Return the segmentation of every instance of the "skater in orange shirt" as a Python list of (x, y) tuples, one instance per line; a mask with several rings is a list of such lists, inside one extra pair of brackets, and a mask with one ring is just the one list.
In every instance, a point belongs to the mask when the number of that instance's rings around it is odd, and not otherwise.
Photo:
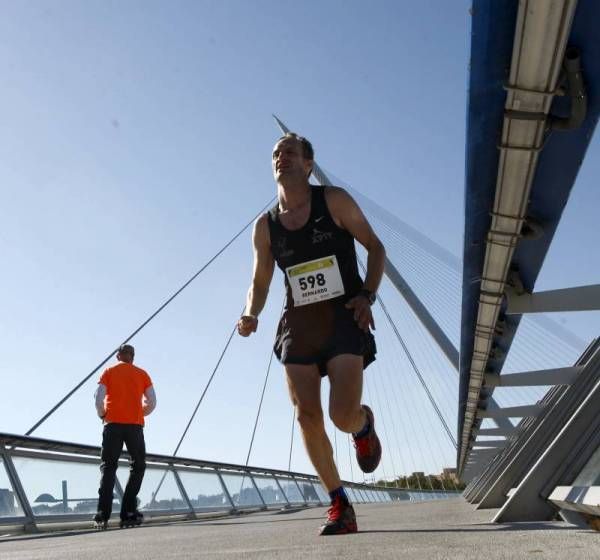
[(124, 343), (119, 349), (116, 356), (119, 363), (106, 369), (100, 377), (95, 396), (96, 411), (104, 424), (101, 457), (101, 475), (97, 513), (93, 519), (99, 527), (106, 528), (112, 511), (114, 487), (118, 462), (124, 443), (130, 456), (130, 475), (124, 493), (121, 505), (121, 526), (140, 524), (144, 517), (137, 509), (137, 495), (141, 487), (146, 465), (145, 461), (144, 418), (152, 412), (156, 405), (156, 397), (152, 382), (147, 372), (133, 364), (135, 352), (133, 346)]

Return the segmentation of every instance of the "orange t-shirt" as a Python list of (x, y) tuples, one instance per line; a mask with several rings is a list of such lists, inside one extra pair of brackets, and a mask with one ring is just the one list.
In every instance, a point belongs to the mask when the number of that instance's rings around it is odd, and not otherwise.
[(108, 422), (144, 425), (144, 419), (142, 405), (142, 397), (146, 389), (152, 386), (152, 382), (146, 371), (132, 364), (121, 362), (104, 370), (98, 382), (106, 387), (105, 406), (106, 414), (104, 420)]

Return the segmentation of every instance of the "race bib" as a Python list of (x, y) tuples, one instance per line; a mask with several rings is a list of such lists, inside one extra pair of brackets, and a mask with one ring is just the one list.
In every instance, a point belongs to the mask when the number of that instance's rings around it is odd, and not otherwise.
[(345, 293), (336, 255), (326, 257), (313, 260), (286, 268), (286, 273), (292, 292), (294, 303), (296, 307), (341, 296)]

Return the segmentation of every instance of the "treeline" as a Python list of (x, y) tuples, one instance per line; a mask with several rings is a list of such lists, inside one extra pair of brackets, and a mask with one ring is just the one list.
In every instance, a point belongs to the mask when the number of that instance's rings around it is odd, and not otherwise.
[(457, 482), (454, 478), (445, 477), (443, 480), (435, 476), (414, 475), (399, 477), (393, 481), (385, 480), (376, 481), (376, 485), (381, 486), (392, 487), (401, 489), (422, 490), (442, 490), (453, 491), (457, 490), (461, 491), (465, 489), (465, 484), (461, 482)]

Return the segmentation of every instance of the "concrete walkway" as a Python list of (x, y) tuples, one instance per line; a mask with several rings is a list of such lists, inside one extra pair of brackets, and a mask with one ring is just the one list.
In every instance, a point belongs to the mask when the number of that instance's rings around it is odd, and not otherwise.
[(504, 559), (536, 559), (585, 560), (600, 559), (600, 533), (579, 529), (559, 522), (500, 525), (489, 524), (493, 511), (476, 511), (461, 498), (433, 502), (356, 505), (360, 533), (353, 535), (326, 537), (317, 537), (317, 530), (324, 518), (325, 508), (318, 508), (288, 513), (266, 512), (219, 520), (150, 524), (134, 529), (99, 532), (84, 531), (15, 537), (0, 537), (0, 560), (72, 560), (221, 559), (344, 559), (353, 560), (399, 558), (408, 560), (467, 559), (487, 560)]

